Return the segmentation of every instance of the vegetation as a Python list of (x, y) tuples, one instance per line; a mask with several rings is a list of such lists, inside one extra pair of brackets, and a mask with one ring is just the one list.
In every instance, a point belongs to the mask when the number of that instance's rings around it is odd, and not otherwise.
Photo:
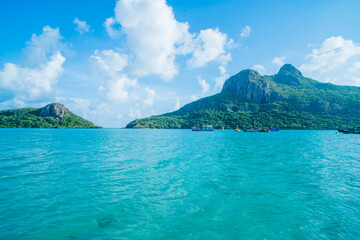
[(34, 108), (24, 108), (20, 109), (5, 110), (0, 111), (0, 128), (100, 128), (93, 124), (93, 123), (82, 118), (67, 110), (65, 114), (61, 119), (53, 117), (40, 117), (40, 111), (42, 108), (38, 109)]
[(216, 128), (268, 127), (277, 126), (283, 129), (335, 129), (339, 127), (354, 126), (360, 125), (360, 87), (340, 86), (327, 83), (321, 83), (303, 76), (296, 68), (287, 64), (276, 75), (268, 76), (260, 76), (257, 72), (250, 70), (245, 70), (227, 80), (221, 93), (205, 98), (196, 101), (186, 105), (177, 111), (158, 116), (135, 120), (128, 124), (126, 128), (189, 128), (197, 124), (212, 124)]

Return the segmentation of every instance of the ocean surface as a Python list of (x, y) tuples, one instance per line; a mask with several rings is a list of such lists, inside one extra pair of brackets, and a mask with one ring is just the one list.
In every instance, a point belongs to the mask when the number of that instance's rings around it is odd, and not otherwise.
[(332, 131), (285, 131), (266, 133), (247, 133), (230, 131), (196, 132), (189, 130), (61, 129), (0, 129), (0, 239), (63, 239), (74, 240), (97, 239), (318, 239), (360, 239), (360, 135), (345, 135)]

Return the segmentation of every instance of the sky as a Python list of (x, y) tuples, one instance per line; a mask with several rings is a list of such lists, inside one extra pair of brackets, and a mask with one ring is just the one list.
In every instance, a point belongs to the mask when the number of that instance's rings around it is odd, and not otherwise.
[(24, 107), (41, 107), (53, 102), (63, 103), (73, 112), (103, 127), (123, 127), (132, 120), (173, 111), (192, 101), (218, 93), (227, 78), (245, 69), (253, 69), (264, 75), (274, 75), (284, 63), (289, 63), (301, 70), (304, 75), (322, 82), (329, 82), (334, 84), (360, 86), (360, 1), (354, 0), (282, 1), (278, 0), (270, 1), (208, 0), (204, 1), (186, 0), (111, 0), (95, 1), (1, 0), (0, 8), (0, 110)]

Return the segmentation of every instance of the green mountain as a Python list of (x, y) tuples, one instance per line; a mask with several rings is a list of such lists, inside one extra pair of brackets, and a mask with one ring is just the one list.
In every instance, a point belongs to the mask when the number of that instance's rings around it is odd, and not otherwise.
[(56, 103), (52, 103), (42, 108), (26, 108), (7, 110), (0, 111), (0, 128), (99, 128), (91, 122), (84, 119), (78, 116), (67, 109), (64, 105)]
[(197, 100), (173, 112), (132, 121), (125, 127), (130, 128), (189, 128), (197, 124), (212, 124), (215, 128), (258, 127), (265, 127), (278, 126), (283, 129), (335, 129), (341, 126), (355, 126), (360, 125), (360, 87), (340, 86), (328, 83), (321, 83), (315, 80), (304, 77), (300, 71), (290, 64), (285, 64), (276, 75), (268, 76), (262, 76), (254, 70), (244, 70), (226, 80), (221, 92), (215, 95)]

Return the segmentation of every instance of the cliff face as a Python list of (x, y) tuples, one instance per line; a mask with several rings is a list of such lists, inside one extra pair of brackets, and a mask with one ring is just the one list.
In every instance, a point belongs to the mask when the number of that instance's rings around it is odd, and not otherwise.
[(257, 72), (253, 70), (244, 70), (239, 73), (229, 78), (225, 83), (222, 90), (222, 93), (229, 94), (250, 100), (251, 100), (257, 103), (263, 104), (284, 99), (284, 98), (280, 93), (273, 91), (271, 87), (271, 83), (266, 78), (262, 76)]
[(50, 104), (40, 109), (39, 108), (40, 112), (39, 115), (44, 118), (48, 118), (49, 117), (59, 119), (63, 119), (64, 115), (70, 111), (62, 104)]

